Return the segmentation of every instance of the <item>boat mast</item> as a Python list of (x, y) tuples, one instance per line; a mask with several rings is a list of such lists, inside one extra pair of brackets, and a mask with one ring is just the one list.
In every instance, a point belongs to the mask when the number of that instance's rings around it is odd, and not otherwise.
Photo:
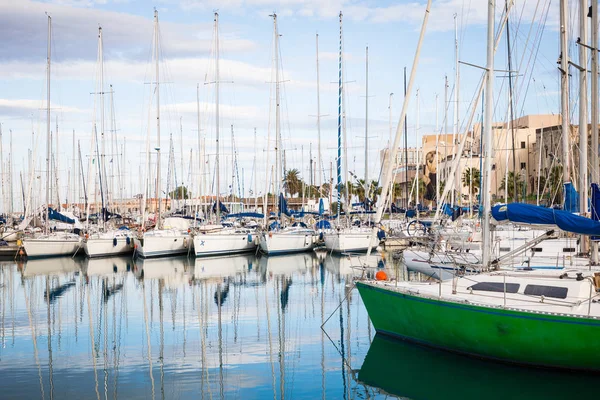
[(5, 177), (4, 168), (4, 162), (3, 157), (4, 153), (3, 150), (2, 123), (0, 123), (0, 124), (0, 185), (1, 185), (0, 189), (2, 192), (2, 200), (3, 210), (5, 209), (8, 201), (7, 200), (7, 195), (4, 182)]
[[(50, 156), (52, 143), (51, 142), (51, 135), (50, 131), (51, 127), (50, 110), (50, 95), (51, 61), (51, 18), (48, 14), (48, 32), (47, 55), (47, 116), (47, 135), (46, 158), (46, 206), (49, 207), (50, 197)], [(48, 221), (49, 211), (46, 209), (45, 228), (45, 234), (48, 234), (49, 230), (49, 225)]]
[[(579, 211), (581, 215), (587, 215), (588, 205), (588, 140), (587, 117), (587, 72), (587, 34), (587, 0), (580, 0), (579, 21), (580, 36), (579, 39), (579, 67), (579, 92), (580, 96), (579, 101)], [(588, 249), (588, 244), (586, 236), (581, 236), (580, 245), (580, 252), (587, 255)], [(597, 146), (594, 151), (598, 151)], [(594, 165), (593, 168), (599, 168)]]
[(364, 185), (365, 197), (369, 197), (369, 187), (370, 187), (369, 183), (368, 166), (368, 156), (369, 152), (368, 143), (368, 95), (369, 97), (368, 90), (369, 77), (368, 72), (368, 45), (366, 48), (366, 75), (365, 98), (365, 180)]
[[(403, 105), (393, 144), (393, 150), (391, 156), (392, 161), (396, 158), (399, 145), (400, 145), (401, 136), (402, 122), (405, 118), (409, 103), (410, 95), (414, 82), (419, 61), (423, 39), (425, 35), (427, 24), (430, 14), (432, 0), (428, 0), (417, 46), (409, 80)], [(382, 174), (382, 179), (383, 185), (381, 185), (382, 191), (374, 221), (371, 237), (376, 236), (389, 193), (389, 183), (393, 175), (393, 165), (389, 162)], [(370, 245), (367, 251), (367, 257), (371, 254), (371, 248)]]
[[(392, 134), (392, 99), (394, 94), (392, 91), (389, 95), (389, 104), (388, 108), (389, 114), (389, 129), (388, 150), (387, 155), (388, 159), (388, 163), (394, 163), (395, 165), (395, 160), (391, 160), (391, 156)], [(392, 180), (390, 184), (391, 198), (389, 203), (391, 208), (389, 210), (391, 216), (392, 213), (392, 205), (394, 201), (394, 194), (393, 190), (394, 186), (394, 180)]]
[[(518, 174), (516, 163), (516, 151), (515, 144), (516, 136), (514, 124), (514, 111), (513, 88), (512, 55), (510, 37), (508, 0), (505, 0), (506, 23), (507, 47), (508, 75), (508, 87), (509, 91), (508, 94), (510, 117), (509, 121), (511, 134), (513, 174), (513, 189), (514, 193), (513, 198), (513, 202), (518, 202), (519, 196), (517, 184)], [(508, 172), (506, 181), (508, 186)], [(508, 171), (508, 163), (507, 161), (506, 170)], [(506, 195), (508, 199), (508, 190)], [(524, 185), (528, 185), (526, 181)], [(508, 159), (508, 152), (507, 157)]]
[(161, 144), (160, 139), (160, 99), (159, 76), (159, 41), (158, 12), (155, 8), (154, 12), (155, 32), (155, 63), (156, 85), (156, 114), (157, 136), (157, 142), (156, 146), (157, 156), (156, 185), (155, 189), (156, 207), (157, 213), (155, 218), (156, 220), (156, 228), (160, 229), (161, 225), (161, 192), (160, 188), (161, 182), (161, 152), (160, 148)]
[(420, 106), (419, 102), (420, 98), (419, 93), (419, 89), (417, 89), (416, 94), (416, 122), (415, 129), (416, 151), (416, 167), (415, 180), (416, 192), (415, 201), (416, 217), (418, 221), (419, 215), (419, 196), (420, 166), (419, 136), (419, 132)]
[(282, 149), (280, 125), (280, 92), (279, 69), (279, 38), (277, 22), (277, 14), (272, 14), (274, 25), (274, 51), (275, 73), (275, 82), (276, 104), (276, 119), (275, 123), (276, 133), (275, 131), (276, 139), (276, 165), (275, 172), (276, 170), (275, 181), (278, 189), (277, 191), (278, 195), (280, 194), (282, 189), (281, 185), (282, 175)]
[(493, 154), (492, 139), (493, 96), (494, 60), (494, 43), (495, 21), (495, 0), (489, 0), (488, 4), (487, 47), (487, 63), (486, 68), (487, 72), (485, 88), (484, 125), (483, 140), (484, 176), (482, 180), (483, 212), (483, 245), (482, 264), (485, 269), (489, 265), (491, 254), (491, 240), (490, 223), (491, 201), (491, 167)]
[[(455, 42), (455, 85), (454, 89), (455, 93), (454, 121), (453, 134), (453, 145), (452, 149), (454, 154), (453, 159), (462, 156), (457, 153), (457, 139), (459, 128), (459, 86), (460, 82), (459, 65), (459, 48), (458, 39), (457, 18), (457, 14), (454, 14)], [(456, 170), (455, 180), (457, 187), (451, 193), (451, 205), (460, 204), (461, 192), (460, 185), (458, 184), (460, 175), (460, 169)], [(459, 198), (455, 199), (455, 192), (458, 197)]]
[(215, 130), (216, 138), (216, 153), (215, 157), (216, 179), (216, 222), (220, 223), (221, 218), (220, 209), (220, 181), (219, 158), (219, 86), (219, 48), (218, 25), (218, 14), (216, 11), (214, 14), (215, 45), (215, 120), (216, 126)]
[[(405, 113), (404, 122), (404, 153), (405, 157), (404, 163), (405, 173), (406, 195), (406, 209), (410, 208), (410, 200), (411, 196), (410, 184), (408, 176), (409, 176), (408, 171), (408, 127), (407, 116)], [(407, 90), (407, 86), (406, 67), (404, 67), (404, 98), (406, 102)], [(394, 161), (395, 164), (395, 158)]]
[[(202, 203), (202, 194), (204, 193), (203, 182), (203, 176), (204, 168), (202, 148), (201, 124), (200, 121), (200, 112), (199, 89), (199, 82), (197, 85), (197, 91), (196, 95), (197, 99), (197, 120), (198, 142), (198, 155), (199, 169), (200, 178), (199, 176), (198, 195), (198, 202), (195, 208), (194, 225), (196, 225), (196, 219), (200, 206)], [(203, 216), (205, 216), (203, 208)]]
[(317, 80), (317, 123), (318, 141), (317, 164), (317, 168), (316, 168), (318, 179), (316, 183), (319, 188), (319, 198), (322, 194), (322, 174), (321, 170), (322, 166), (321, 140), (320, 109), (320, 83), (319, 60), (319, 36), (317, 32), (316, 37), (316, 58)]
[(568, 48), (568, 31), (567, 0), (560, 0), (560, 39), (561, 57), (560, 61), (561, 81), (561, 105), (562, 127), (562, 159), (563, 169), (562, 171), (563, 183), (570, 182), (570, 156), (569, 152), (570, 148), (569, 141), (569, 101)]
[[(597, 2), (592, 2), (591, 11), (591, 72), (591, 125), (591, 166), (592, 182), (599, 183), (600, 178), (598, 154), (598, 66), (598, 6)], [(592, 245), (591, 257), (593, 265), (597, 265), (598, 261), (598, 242), (593, 240)], [(593, 210), (597, 213), (600, 210)]]
[[(341, 11), (339, 14), (340, 31), (339, 38), (339, 54), (338, 61), (339, 59), (338, 72), (338, 151), (336, 164), (337, 170), (337, 213), (338, 227), (339, 227), (341, 208), (341, 175), (342, 129), (342, 91), (343, 87), (342, 76), (342, 18), (343, 16)], [(346, 189), (348, 185), (346, 181)]]

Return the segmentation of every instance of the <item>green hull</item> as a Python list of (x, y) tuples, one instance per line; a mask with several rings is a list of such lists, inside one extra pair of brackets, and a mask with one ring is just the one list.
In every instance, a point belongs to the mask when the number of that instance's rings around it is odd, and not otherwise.
[(456, 352), (514, 363), (556, 368), (600, 371), (600, 320), (553, 315), (522, 312), (435, 300), (393, 291), (359, 282), (357, 286), (375, 329), (380, 333)]

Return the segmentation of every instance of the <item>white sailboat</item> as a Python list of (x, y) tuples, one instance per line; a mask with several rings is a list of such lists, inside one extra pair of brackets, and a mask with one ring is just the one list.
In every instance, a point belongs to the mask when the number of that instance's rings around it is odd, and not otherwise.
[[(350, 252), (359, 252), (374, 248), (379, 244), (379, 238), (375, 235), (371, 235), (371, 229), (367, 227), (357, 227), (343, 226), (340, 215), (341, 211), (341, 189), (342, 183), (341, 179), (342, 147), (342, 120), (343, 118), (342, 111), (344, 91), (343, 84), (343, 45), (342, 14), (341, 11), (339, 15), (340, 29), (339, 56), (338, 93), (338, 146), (337, 169), (337, 185), (338, 193), (337, 228), (324, 232), (324, 239), (326, 248), (330, 251), (339, 253)], [(346, 200), (349, 204), (348, 190), (346, 190)], [(365, 176), (365, 182), (368, 188), (368, 176)], [(346, 189), (348, 186), (348, 179), (346, 179)], [(368, 97), (368, 84), (367, 86), (367, 99)], [(367, 190), (364, 195), (367, 195)]]
[[(280, 220), (278, 227), (262, 232), (260, 236), (259, 246), (262, 252), (269, 255), (284, 254), (309, 251), (313, 249), (315, 245), (317, 237), (314, 229), (303, 226), (282, 226), (282, 221)], [(274, 12), (273, 16), (274, 32), (274, 50), (275, 72), (275, 89), (276, 137), (276, 182), (279, 188), (278, 192), (281, 193), (281, 173), (282, 169), (281, 150), (281, 132), (280, 109), (279, 49), (279, 36), (277, 22), (277, 16)], [(279, 199), (280, 203), (284, 202), (283, 196), (280, 194)], [(267, 189), (264, 193), (268, 193)]]
[[(154, 50), (156, 78), (156, 102), (157, 156), (156, 189), (155, 196), (157, 208), (156, 219), (156, 225), (154, 229), (149, 231), (143, 231), (138, 237), (134, 238), (134, 250), (135, 254), (143, 258), (179, 255), (188, 253), (191, 243), (188, 231), (175, 226), (170, 228), (165, 220), (164, 225), (161, 216), (161, 192), (160, 188), (161, 184), (160, 141), (160, 100), (159, 77), (159, 41), (158, 18), (158, 11), (154, 10)], [(145, 224), (145, 195), (143, 209), (144, 217), (141, 224)], [(149, 145), (147, 148), (147, 159), (149, 165)]]
[[(46, 217), (44, 234), (38, 236), (33, 238), (27, 238), (23, 240), (23, 247), (26, 253), (29, 258), (73, 255), (78, 251), (81, 246), (81, 237), (77, 234), (65, 232), (50, 232), (50, 225), (49, 221), (51, 212), (49, 205), (50, 201), (50, 182), (51, 142), (50, 123), (51, 125), (50, 114), (51, 52), (51, 35), (52, 31), (51, 18), (52, 17), (48, 16), (48, 34), (47, 57), (47, 133), (46, 176), (46, 206), (43, 211)], [(26, 218), (19, 227), (20, 230), (24, 229), (29, 223), (32, 218)]]
[(193, 238), (194, 250), (196, 257), (201, 257), (241, 253), (255, 251), (256, 247), (254, 235), (255, 231), (247, 228), (227, 227), (220, 225), (221, 215), (220, 190), (219, 143), (219, 119), (220, 115), (219, 110), (219, 43), (218, 20), (218, 13), (214, 12), (214, 19), (215, 72), (215, 111), (216, 157), (215, 161), (216, 177), (216, 207), (217, 225), (200, 227), (194, 231)]
[[(129, 254), (133, 251), (133, 236), (128, 230), (124, 230), (107, 228), (105, 220), (108, 214), (105, 211), (105, 206), (108, 201), (108, 190), (105, 161), (105, 154), (99, 155), (96, 151), (98, 163), (98, 174), (100, 177), (100, 188), (102, 192), (102, 210), (101, 214), (102, 224), (98, 218), (98, 231), (86, 234), (83, 245), (85, 252), (88, 257), (104, 257)], [(98, 46), (99, 82), (99, 89), (97, 93), (100, 97), (100, 131), (102, 143), (102, 149), (105, 149), (104, 110), (104, 78), (103, 73), (104, 69), (103, 64), (103, 37), (102, 28), (99, 26), (98, 39)], [(92, 144), (92, 155), (97, 148), (95, 144), (97, 140), (96, 130), (94, 125)], [(89, 202), (88, 204), (87, 216), (89, 214)], [(90, 231), (88, 224), (88, 232)]]

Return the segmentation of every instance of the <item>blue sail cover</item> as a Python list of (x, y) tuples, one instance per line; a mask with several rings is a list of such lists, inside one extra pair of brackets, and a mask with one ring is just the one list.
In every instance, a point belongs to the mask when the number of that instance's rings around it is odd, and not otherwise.
[(241, 218), (245, 217), (252, 218), (264, 218), (264, 214), (260, 213), (252, 212), (242, 212), (240, 213), (230, 214), (229, 213), (228, 218)]
[(600, 188), (598, 184), (596, 183), (592, 183), (591, 186), (591, 215), (592, 219), (596, 221), (600, 221)]
[[(227, 214), (229, 213), (229, 211), (225, 205), (221, 202), (219, 202), (220, 213)], [(216, 213), (217, 202), (215, 201), (213, 204), (212, 208), (212, 212), (215, 213)]]
[(572, 213), (576, 213), (580, 212), (579, 207), (579, 195), (575, 188), (571, 182), (564, 183), (564, 210)]
[(555, 225), (565, 231), (585, 235), (600, 235), (600, 221), (597, 221), (573, 214), (567, 211), (559, 210), (521, 203), (510, 203), (512, 204), (501, 205), (492, 207), (492, 217), (498, 221), (509, 221), (519, 223), (538, 225)]
[(323, 203), (323, 198), (320, 198), (319, 201), (319, 209), (318, 213), (319, 215), (323, 215), (325, 211), (324, 202)]
[(49, 207), (48, 210), (48, 216), (49, 220), (54, 220), (65, 223), (71, 224), (75, 224), (75, 220), (64, 215), (53, 209)]
[(279, 200), (278, 209), (280, 214), (283, 214), (287, 216), (291, 216), (291, 214), (288, 209), (287, 206), (287, 202), (282, 192), (279, 196)]

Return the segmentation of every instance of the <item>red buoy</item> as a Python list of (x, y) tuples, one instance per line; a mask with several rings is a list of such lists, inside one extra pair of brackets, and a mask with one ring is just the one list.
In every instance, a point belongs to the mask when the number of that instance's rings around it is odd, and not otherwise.
[(377, 272), (375, 276), (376, 280), (380, 281), (384, 281), (388, 279), (388, 277), (385, 271), (381, 270)]

